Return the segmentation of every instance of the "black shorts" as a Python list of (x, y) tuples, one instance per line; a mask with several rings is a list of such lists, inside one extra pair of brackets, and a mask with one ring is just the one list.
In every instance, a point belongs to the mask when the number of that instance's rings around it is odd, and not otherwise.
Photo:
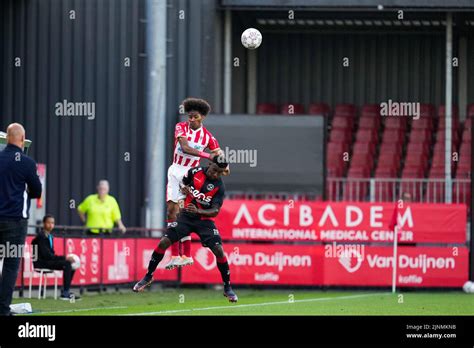
[(174, 243), (189, 235), (193, 232), (197, 234), (200, 238), (201, 244), (205, 247), (211, 248), (216, 245), (222, 245), (222, 240), (215, 224), (212, 220), (200, 220), (187, 217), (184, 214), (177, 217), (177, 221), (170, 224), (164, 236), (170, 239), (172, 243)]

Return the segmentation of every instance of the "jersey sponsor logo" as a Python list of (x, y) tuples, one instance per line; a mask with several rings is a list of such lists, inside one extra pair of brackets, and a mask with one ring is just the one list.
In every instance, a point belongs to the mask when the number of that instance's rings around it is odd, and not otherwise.
[(219, 235), (219, 233), (218, 229), (213, 229), (214, 236), (215, 235)]
[(203, 193), (196, 189), (192, 186), (190, 186), (190, 193), (198, 200), (206, 203), (210, 203), (212, 199), (212, 196), (207, 196)]

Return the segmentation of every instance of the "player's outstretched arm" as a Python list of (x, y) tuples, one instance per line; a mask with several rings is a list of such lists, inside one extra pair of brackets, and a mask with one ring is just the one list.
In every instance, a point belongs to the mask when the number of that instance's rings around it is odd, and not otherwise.
[(179, 139), (179, 143), (183, 152), (190, 155), (197, 156), (211, 160), (217, 155), (213, 153), (209, 153), (192, 148), (185, 137), (180, 137)]

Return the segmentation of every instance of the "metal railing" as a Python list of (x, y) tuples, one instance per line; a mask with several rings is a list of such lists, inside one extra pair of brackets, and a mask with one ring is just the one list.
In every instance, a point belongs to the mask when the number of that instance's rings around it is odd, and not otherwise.
[[(327, 199), (333, 201), (352, 201), (385, 202), (396, 202), (404, 191), (411, 194), (413, 202), (432, 203), (444, 203), (446, 198), (445, 191), (445, 179), (427, 179), (373, 178), (327, 178)], [(469, 179), (452, 179), (452, 203), (464, 203), (469, 205), (471, 190)]]
[[(54, 235), (60, 237), (88, 237), (111, 238), (145, 238), (150, 237), (157, 238), (161, 237), (163, 233), (166, 229), (162, 228), (153, 228), (131, 227), (127, 227), (124, 234), (119, 228), (115, 228), (104, 230), (100, 228), (93, 228), (81, 226), (56, 225), (54, 228)], [(43, 225), (40, 224), (36, 225), (28, 225), (28, 234), (33, 235), (43, 227)], [(94, 234), (88, 234), (89, 229), (95, 229), (100, 230), (100, 233)]]

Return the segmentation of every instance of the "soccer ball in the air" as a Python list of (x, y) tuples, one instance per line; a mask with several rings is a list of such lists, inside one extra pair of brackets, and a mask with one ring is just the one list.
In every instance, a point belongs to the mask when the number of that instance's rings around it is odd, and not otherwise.
[(74, 261), (71, 265), (72, 270), (76, 270), (81, 267), (80, 266), (81, 264), (79, 256), (75, 254), (71, 254), (67, 255), (67, 258), (73, 257)]
[(259, 30), (258, 30), (254, 28), (248, 28), (242, 33), (241, 40), (243, 46), (248, 49), (255, 49), (259, 47), (261, 45), (262, 41), (262, 36)]
[(463, 285), (463, 288), (464, 292), (469, 293), (474, 293), (474, 282), (468, 281)]

